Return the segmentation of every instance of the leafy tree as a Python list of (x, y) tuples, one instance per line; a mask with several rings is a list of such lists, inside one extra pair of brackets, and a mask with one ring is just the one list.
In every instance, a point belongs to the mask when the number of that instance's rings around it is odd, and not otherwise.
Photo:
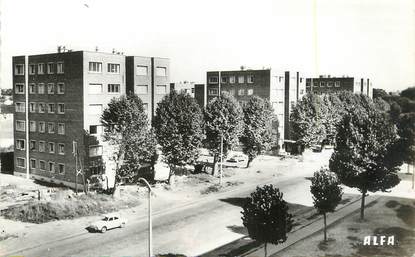
[(399, 145), (396, 129), (386, 113), (379, 111), (368, 97), (360, 97), (361, 104), (352, 109), (348, 109), (338, 127), (335, 150), (330, 160), (330, 170), (336, 173), (342, 183), (350, 187), (358, 188), (362, 192), (361, 213), (361, 218), (364, 219), (364, 203), (367, 192), (385, 191), (393, 187), (398, 184), (400, 180), (396, 174), (402, 162), (401, 156), (396, 152)]
[(156, 159), (156, 142), (154, 136), (148, 125), (147, 115), (144, 110), (142, 101), (135, 94), (128, 94), (127, 96), (123, 95), (121, 97), (112, 99), (103, 113), (101, 117), (101, 122), (104, 127), (104, 133), (103, 138), (109, 145), (105, 151), (112, 155), (111, 158), (116, 164), (116, 182), (125, 177), (129, 179), (136, 175), (142, 163), (151, 163), (153, 166)]
[(223, 137), (223, 155), (226, 157), (228, 153), (234, 146), (238, 144), (240, 135), (241, 135), (243, 128), (243, 115), (241, 107), (234, 97), (227, 93), (222, 93), (221, 96), (213, 99), (208, 103), (204, 111), (205, 130), (206, 136), (205, 144), (206, 146), (214, 157), (213, 175), (220, 155), (221, 143), (221, 137)]
[(334, 212), (336, 207), (340, 202), (342, 198), (342, 189), (336, 175), (328, 170), (327, 168), (321, 168), (319, 171), (315, 172), (311, 182), (310, 190), (313, 196), (314, 205), (318, 212), (318, 213), (323, 215), (324, 219), (324, 241), (327, 241), (326, 212)]
[(247, 168), (254, 158), (258, 155), (262, 153), (269, 148), (272, 141), (272, 133), (273, 111), (272, 107), (269, 101), (261, 98), (257, 96), (253, 96), (243, 107), (243, 116), (244, 126), (243, 133), (240, 139), (242, 146), (243, 151), (248, 157)]
[(399, 117), (398, 128), (398, 133), (400, 137), (400, 149), (398, 152), (403, 155), (404, 160), (408, 165), (409, 170), (409, 164), (415, 164), (415, 111), (410, 113), (403, 114)]
[(406, 89), (401, 92), (400, 95), (401, 97), (405, 97), (413, 101), (415, 101), (415, 87), (410, 87)]
[(176, 93), (176, 91), (171, 91), (169, 95), (165, 96), (158, 106), (154, 120), (154, 125), (158, 141), (161, 146), (164, 158), (170, 167), (169, 184), (171, 177), (174, 173), (176, 166), (184, 166), (187, 164), (194, 164), (199, 155), (199, 148), (204, 137), (203, 130), (203, 115), (201, 110), (195, 99), (188, 94), (184, 93)]
[(376, 98), (373, 100), (375, 105), (378, 110), (385, 112), (390, 112), (391, 107), (389, 103), (383, 99), (381, 98)]
[(388, 93), (383, 89), (373, 88), (373, 99), (380, 98), (382, 98), (383, 99), (388, 97)]
[(289, 208), (288, 204), (283, 199), (283, 193), (272, 185), (265, 185), (262, 187), (257, 187), (243, 207), (242, 216), (243, 225), (247, 228), (250, 237), (255, 240), (264, 243), (265, 257), (267, 256), (267, 243), (276, 244), (285, 242), (287, 238), (287, 233), (291, 231), (293, 222), (292, 215), (288, 212)]
[(299, 141), (305, 145), (310, 146), (316, 143), (323, 141), (326, 137), (326, 127), (324, 121), (326, 114), (326, 110), (323, 102), (320, 95), (312, 94), (307, 94), (296, 104), (291, 113), (290, 118), (292, 130), (292, 135), (295, 140)]

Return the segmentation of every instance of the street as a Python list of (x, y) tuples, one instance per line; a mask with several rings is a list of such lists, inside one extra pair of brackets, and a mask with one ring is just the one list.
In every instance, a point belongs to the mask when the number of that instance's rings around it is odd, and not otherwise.
[[(242, 227), (240, 200), (248, 196), (255, 187), (249, 187), (222, 194), (220, 199), (213, 199), (169, 212), (153, 216), (153, 254), (169, 253), (184, 254), (192, 256), (198, 255), (239, 238), (244, 235), (238, 233), (238, 228)], [(13, 253), (14, 255), (33, 256), (119, 256), (147, 256), (147, 219), (139, 220), (129, 219), (129, 222), (125, 228), (110, 230), (104, 234), (98, 233), (89, 233), (22, 251)], [(303, 172), (300, 176), (293, 176), (285, 178), (278, 178), (273, 181), (284, 193), (284, 197), (287, 201), (310, 205), (312, 197), (308, 195), (309, 180), (305, 179)], [(303, 191), (302, 195), (297, 194)]]

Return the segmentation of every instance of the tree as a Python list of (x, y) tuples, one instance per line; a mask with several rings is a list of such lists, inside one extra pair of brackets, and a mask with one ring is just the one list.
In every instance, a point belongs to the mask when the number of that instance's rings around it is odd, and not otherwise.
[(273, 111), (272, 107), (269, 101), (256, 96), (253, 96), (243, 107), (243, 115), (244, 127), (242, 135), (240, 139), (242, 146), (243, 153), (248, 156), (247, 168), (254, 158), (258, 155), (262, 153), (269, 148), (272, 142), (272, 133)]
[(373, 99), (380, 98), (382, 98), (383, 99), (388, 97), (388, 93), (383, 89), (375, 88), (373, 88)]
[(293, 139), (299, 141), (306, 146), (310, 146), (316, 143), (321, 142), (326, 138), (326, 127), (324, 123), (325, 116), (326, 112), (323, 102), (320, 95), (312, 94), (307, 94), (295, 105), (290, 116), (291, 125), (292, 129), (292, 133)]
[(398, 184), (400, 180), (397, 175), (397, 171), (402, 163), (402, 158), (397, 152), (399, 144), (396, 129), (386, 113), (378, 110), (370, 99), (366, 97), (360, 97), (361, 104), (352, 109), (348, 109), (339, 124), (336, 139), (336, 146), (333, 154), (330, 160), (330, 170), (336, 173), (341, 182), (346, 186), (358, 188), (362, 192), (361, 211), (361, 218), (364, 219), (364, 208), (366, 192), (386, 191)]
[(156, 142), (154, 136), (148, 125), (147, 114), (145, 113), (142, 101), (134, 94), (128, 94), (127, 96), (123, 95), (118, 98), (113, 98), (103, 112), (101, 119), (104, 129), (103, 139), (110, 145), (105, 152), (111, 152), (112, 155), (111, 159), (116, 163), (116, 182), (123, 178), (130, 179), (134, 177), (140, 167), (144, 163), (151, 163), (153, 166), (156, 159)]
[(169, 95), (165, 96), (158, 106), (154, 120), (154, 125), (158, 141), (161, 146), (164, 158), (170, 167), (169, 182), (170, 184), (171, 177), (174, 173), (176, 166), (184, 166), (188, 164), (194, 164), (199, 155), (199, 148), (204, 137), (203, 130), (203, 115), (201, 110), (195, 99), (188, 94), (184, 93), (176, 93), (176, 91), (171, 91)]
[(233, 149), (234, 146), (238, 144), (240, 135), (241, 135), (243, 128), (243, 116), (241, 107), (234, 97), (227, 93), (222, 93), (221, 96), (213, 99), (208, 103), (204, 111), (205, 131), (206, 135), (205, 144), (206, 146), (214, 157), (213, 174), (214, 174), (218, 160), (220, 156), (221, 146), (221, 141), (223, 141), (223, 156), (226, 157), (229, 150)]
[[(400, 149), (398, 152), (403, 155), (404, 160), (408, 165), (408, 174), (409, 172), (409, 164), (415, 165), (415, 112), (410, 113), (403, 114), (399, 117), (398, 126), (398, 133), (400, 137)], [(412, 188), (414, 188), (415, 181), (414, 183), (415, 175), (413, 171), (412, 184)]]
[(315, 172), (311, 182), (310, 190), (313, 196), (313, 200), (315, 208), (317, 209), (318, 213), (323, 215), (324, 219), (324, 241), (327, 241), (326, 212), (334, 212), (336, 207), (340, 202), (342, 198), (342, 189), (338, 180), (337, 176), (326, 168), (321, 168), (320, 170)]
[(264, 243), (265, 257), (267, 256), (267, 243), (276, 244), (285, 242), (287, 238), (287, 233), (291, 231), (293, 222), (292, 215), (288, 213), (289, 207), (287, 203), (283, 199), (283, 193), (281, 192), (271, 184), (272, 185), (265, 185), (262, 187), (257, 187), (243, 207), (242, 216), (243, 225), (247, 228), (250, 237), (255, 240), (261, 243)]
[(415, 101), (415, 87), (410, 87), (406, 89), (401, 92), (400, 95), (401, 97), (405, 97), (413, 101)]

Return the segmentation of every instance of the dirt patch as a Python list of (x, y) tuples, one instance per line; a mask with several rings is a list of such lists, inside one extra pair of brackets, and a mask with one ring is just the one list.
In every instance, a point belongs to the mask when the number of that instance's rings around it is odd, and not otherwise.
[(395, 200), (391, 200), (387, 202), (386, 202), (385, 206), (389, 208), (393, 208), (392, 209), (398, 206), (400, 204)]
[(333, 245), (336, 240), (333, 238), (328, 238), (327, 241), (322, 241), (318, 244), (318, 248), (323, 251), (325, 251), (332, 245)]

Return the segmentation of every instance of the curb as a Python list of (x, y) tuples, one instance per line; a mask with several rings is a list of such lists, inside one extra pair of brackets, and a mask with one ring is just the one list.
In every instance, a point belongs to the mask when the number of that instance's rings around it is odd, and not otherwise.
[[(261, 186), (266, 184), (275, 182), (279, 177), (275, 177), (264, 182), (257, 184), (243, 185), (239, 188), (232, 189), (228, 191), (222, 192), (207, 196), (202, 197), (195, 201), (189, 201), (172, 207), (166, 210), (161, 210), (153, 212), (153, 217), (164, 215), (175, 212), (188, 207), (194, 206), (202, 202), (205, 203), (213, 201), (218, 200), (226, 195), (234, 193), (238, 191), (243, 191), (253, 187)], [(0, 257), (4, 257), (17, 254), (17, 253), (33, 249), (52, 243), (65, 240), (84, 235), (89, 234), (89, 232), (82, 232), (66, 236), (61, 238), (55, 239), (32, 246), (11, 251), (12, 252), (1, 253), (4, 255), (0, 255)], [(138, 217), (136, 223), (144, 222), (147, 218), (147, 215), (143, 215)], [(282, 182), (287, 181), (291, 179), (291, 177), (285, 178), (277, 181)]]

